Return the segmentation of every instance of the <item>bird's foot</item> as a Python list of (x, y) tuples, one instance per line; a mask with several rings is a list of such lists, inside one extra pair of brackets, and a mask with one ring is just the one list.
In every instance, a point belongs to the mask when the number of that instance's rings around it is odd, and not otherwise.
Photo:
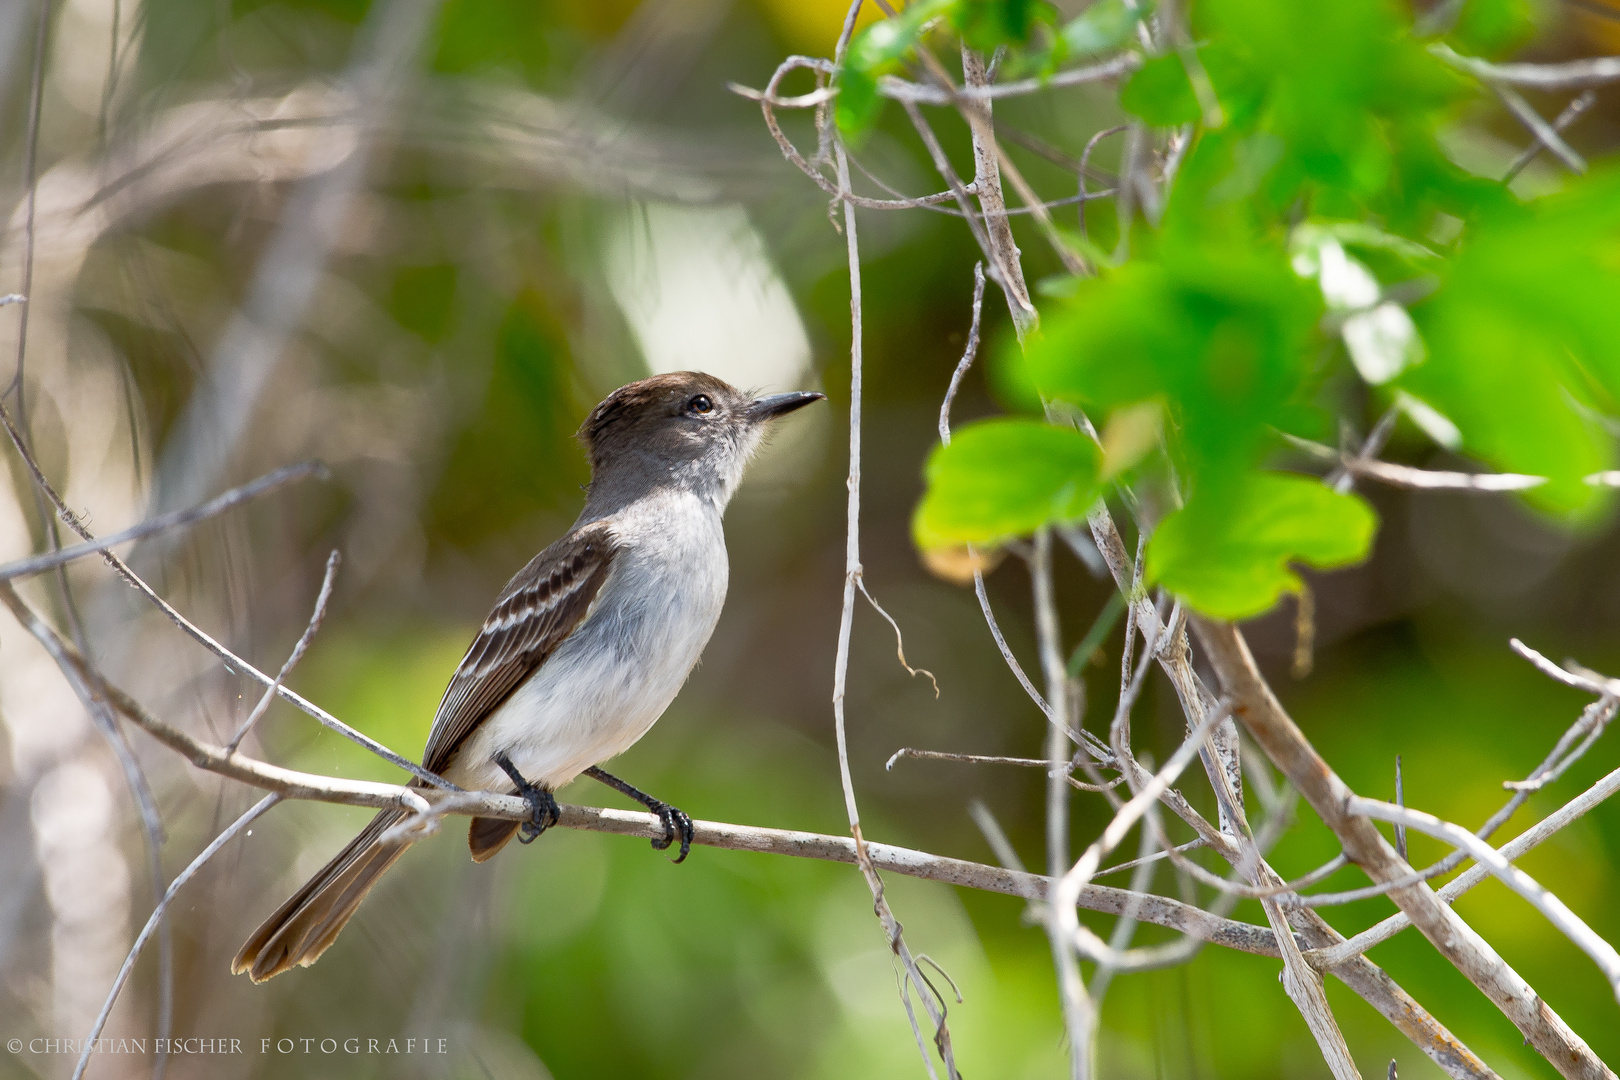
[(494, 755), (494, 761), (514, 782), (517, 795), (525, 801), (530, 811), (530, 818), (520, 826), (518, 838), (521, 844), (530, 844), (547, 829), (556, 825), (561, 815), (553, 794), (548, 790), (532, 783), (522, 776), (503, 751)]
[(688, 856), (695, 836), (695, 829), (691, 818), (684, 811), (651, 796), (596, 766), (584, 770), (586, 774), (638, 801), (661, 820), (664, 832), (663, 837), (650, 840), (653, 849), (661, 851), (668, 849), (678, 836), (680, 841), (678, 855), (672, 862), (679, 864)]
[(673, 862), (677, 864), (682, 863), (689, 853), (695, 833), (692, 819), (683, 811), (671, 805), (658, 800), (652, 800), (646, 804), (649, 811), (659, 817), (664, 829), (664, 836), (650, 841), (652, 848), (662, 851), (668, 849), (674, 841), (678, 833), (680, 841), (679, 852)]

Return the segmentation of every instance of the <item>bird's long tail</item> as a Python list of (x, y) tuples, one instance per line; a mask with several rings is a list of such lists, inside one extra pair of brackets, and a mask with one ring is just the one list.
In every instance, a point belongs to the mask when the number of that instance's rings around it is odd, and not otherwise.
[(332, 943), (379, 878), (410, 847), (411, 839), (382, 840), (385, 832), (405, 817), (405, 811), (390, 809), (380, 812), (359, 835), (269, 917), (247, 941), (232, 962), (232, 974), (248, 973), (254, 983), (262, 982), (295, 966), (311, 966)]

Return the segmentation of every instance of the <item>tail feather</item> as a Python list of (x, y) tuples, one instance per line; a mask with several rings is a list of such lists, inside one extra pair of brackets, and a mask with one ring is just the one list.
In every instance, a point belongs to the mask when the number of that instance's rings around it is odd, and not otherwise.
[(469, 846), (473, 861), (481, 863), (493, 857), (518, 831), (522, 823), (514, 820), (483, 818), (474, 817), (469, 825)]
[(233, 974), (248, 973), (253, 982), (260, 983), (297, 965), (310, 966), (333, 942), (378, 879), (409, 848), (411, 840), (382, 841), (382, 834), (405, 817), (403, 810), (383, 810), (350, 844), (271, 915), (246, 942), (231, 964)]

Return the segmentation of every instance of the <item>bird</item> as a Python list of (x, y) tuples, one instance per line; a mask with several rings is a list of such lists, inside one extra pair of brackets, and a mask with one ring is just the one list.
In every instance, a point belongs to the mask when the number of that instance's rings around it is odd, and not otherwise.
[[(584, 773), (641, 802), (662, 821), (664, 835), (651, 841), (661, 851), (679, 839), (682, 862), (694, 838), (691, 818), (597, 767), (635, 744), (662, 715), (690, 674), (717, 623), (726, 593), (729, 567), (721, 517), (771, 422), (825, 396), (811, 391), (752, 396), (707, 373), (684, 371), (652, 376), (618, 388), (591, 411), (578, 432), (592, 469), (583, 510), (568, 532), (542, 551), (507, 582), (447, 685), (426, 742), (422, 766), (463, 789), (492, 790), (509, 785), (531, 808), (528, 821), (473, 817), (467, 839), (473, 861), (486, 862), (516, 835), (526, 844), (559, 820), (553, 792)], [(330, 947), (371, 889), (417, 837), (398, 827), (409, 812), (392, 807), (381, 811), (361, 833), (262, 923), (234, 958), (231, 970), (260, 983), (295, 966), (310, 966)]]

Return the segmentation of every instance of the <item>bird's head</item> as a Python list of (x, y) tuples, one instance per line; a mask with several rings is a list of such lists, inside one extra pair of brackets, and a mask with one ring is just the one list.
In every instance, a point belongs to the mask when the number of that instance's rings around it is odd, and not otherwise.
[(794, 392), (754, 397), (713, 376), (698, 372), (673, 372), (633, 382), (614, 391), (593, 410), (577, 433), (588, 451), (593, 475), (592, 494), (606, 487), (675, 483), (727, 502), (735, 490), (745, 466), (772, 421), (825, 396), (815, 392)]

